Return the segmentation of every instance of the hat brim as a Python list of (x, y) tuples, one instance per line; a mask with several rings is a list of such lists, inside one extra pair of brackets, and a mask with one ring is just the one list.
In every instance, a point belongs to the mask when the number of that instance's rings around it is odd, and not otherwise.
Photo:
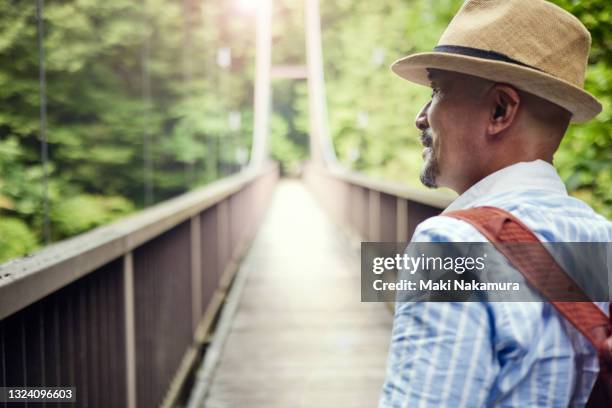
[(425, 52), (408, 56), (395, 61), (391, 66), (391, 70), (399, 76), (409, 81), (429, 87), (430, 82), (427, 76), (427, 68), (432, 68), (457, 72), (476, 76), (490, 80), (510, 84), (524, 91), (535, 95), (559, 105), (572, 113), (571, 123), (583, 123), (592, 119), (602, 111), (602, 106), (594, 96), (580, 88), (567, 82), (535, 69), (511, 63), (443, 52)]

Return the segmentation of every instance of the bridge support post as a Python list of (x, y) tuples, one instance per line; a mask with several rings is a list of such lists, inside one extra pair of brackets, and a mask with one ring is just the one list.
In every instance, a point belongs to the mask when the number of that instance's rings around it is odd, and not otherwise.
[(197, 214), (190, 219), (190, 234), (191, 275), (192, 303), (192, 332), (195, 339), (195, 336), (202, 311), (202, 267), (201, 244), (201, 223), (200, 214)]
[(396, 198), (396, 236), (396, 240), (399, 242), (403, 242), (408, 241), (408, 203), (406, 199)]
[(380, 204), (381, 197), (380, 196), (380, 192), (374, 190), (370, 190), (368, 200), (368, 208), (369, 212), (368, 216), (369, 220), (368, 225), (368, 235), (367, 239), (371, 241), (380, 241), (380, 213), (381, 209)]
[(310, 128), (310, 139), (311, 161), (320, 164), (334, 164), (336, 160), (335, 152), (329, 135), (327, 109), (324, 80), (324, 70), (321, 37), (321, 28), (320, 21), (319, 0), (304, 0), (305, 10), (306, 48), (307, 57), (308, 89)]
[(135, 349), (135, 328), (134, 305), (134, 279), (133, 256), (131, 251), (123, 256), (123, 286), (125, 318), (125, 348), (126, 370), (126, 386), (127, 408), (136, 408), (136, 372)]

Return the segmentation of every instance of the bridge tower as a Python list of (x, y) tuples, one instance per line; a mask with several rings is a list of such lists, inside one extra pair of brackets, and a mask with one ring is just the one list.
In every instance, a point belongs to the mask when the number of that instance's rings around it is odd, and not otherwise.
[(257, 8), (255, 97), (254, 104), (255, 115), (251, 165), (258, 166), (267, 159), (271, 94), (271, 79), (278, 78), (307, 79), (308, 83), (309, 115), (309, 128), (311, 162), (323, 165), (336, 163), (336, 158), (329, 132), (324, 77), (319, 4), (319, 0), (304, 0), (304, 11), (305, 19), (304, 23), (306, 44), (306, 66), (272, 66), (271, 62), (272, 50), (271, 31), (272, 17), (272, 0), (260, 0)]

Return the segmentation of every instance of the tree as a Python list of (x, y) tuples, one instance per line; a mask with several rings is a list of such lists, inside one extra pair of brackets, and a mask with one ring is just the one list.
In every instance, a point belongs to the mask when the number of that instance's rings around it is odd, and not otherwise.
[[(252, 18), (232, 19), (233, 2), (182, 0), (110, 0), (102, 2), (87, 0), (51, 0), (45, 2), (44, 26), (47, 114), (47, 134), (49, 145), (49, 213), (43, 213), (43, 172), (40, 157), (39, 57), (37, 35), (36, 1), (16, 7), (9, 1), (0, 2), (0, 219), (0, 236), (27, 236), (27, 245), (9, 248), (6, 240), (0, 240), (0, 261), (31, 250), (43, 242), (42, 226), (45, 216), (50, 218), (53, 241), (91, 229), (152, 203), (161, 201), (213, 180), (238, 169), (237, 150), (250, 151), (254, 22)], [(218, 49), (231, 48), (231, 65), (223, 69), (217, 63)], [(239, 112), (242, 117), (238, 128), (230, 128), (227, 112)]]

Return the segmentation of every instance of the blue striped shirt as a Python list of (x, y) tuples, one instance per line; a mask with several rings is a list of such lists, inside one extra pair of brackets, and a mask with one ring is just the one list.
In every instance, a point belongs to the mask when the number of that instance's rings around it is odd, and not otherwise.
[[(596, 351), (548, 302), (439, 302), (397, 302), (387, 366), (387, 372), (378, 407), (551, 407), (584, 406), (599, 370)], [(526, 224), (544, 242), (612, 242), (612, 224), (578, 199), (570, 197), (554, 168), (543, 160), (515, 164), (490, 175), (479, 182), (455, 200), (446, 211), (484, 205), (496, 206), (511, 212)], [(429, 219), (419, 225), (413, 236), (412, 242), (486, 242), (486, 238), (468, 223), (448, 217), (438, 216)], [(607, 304), (599, 303), (600, 307), (607, 313)]]

